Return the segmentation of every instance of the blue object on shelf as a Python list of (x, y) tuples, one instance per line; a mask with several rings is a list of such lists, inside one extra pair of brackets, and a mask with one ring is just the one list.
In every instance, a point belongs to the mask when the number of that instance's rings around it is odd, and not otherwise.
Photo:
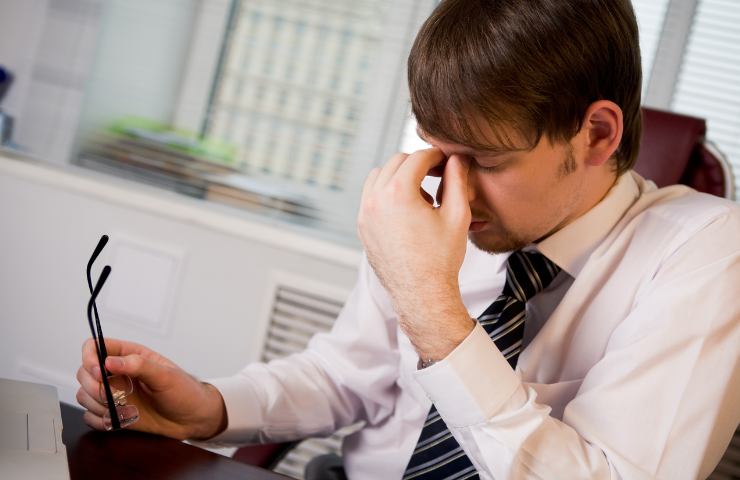
[(13, 80), (13, 76), (11, 72), (4, 67), (0, 65), (0, 102), (3, 98)]

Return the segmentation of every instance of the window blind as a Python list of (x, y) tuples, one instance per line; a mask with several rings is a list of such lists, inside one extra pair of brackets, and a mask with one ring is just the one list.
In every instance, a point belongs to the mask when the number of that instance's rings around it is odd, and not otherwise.
[(344, 188), (346, 169), (355, 137), (359, 134), (360, 116), (372, 77), (372, 68), (378, 56), (388, 15), (393, 13), (391, 2), (362, 0), (347, 3), (324, 0), (285, 0), (278, 2), (263, 0), (239, 1), (234, 20), (226, 39), (227, 45), (224, 62), (220, 71), (206, 129), (207, 133), (240, 145), (238, 167), (248, 173), (273, 174), (306, 183), (339, 190)]
[(707, 119), (707, 135), (728, 158), (733, 167), (736, 190), (740, 184), (740, 27), (740, 3), (735, 0), (702, 0), (698, 4), (671, 105), (672, 110)]
[(650, 79), (653, 63), (663, 27), (667, 8), (669, 0), (634, 0), (633, 5), (637, 19), (639, 30), (643, 76), (643, 87), (642, 91), (644, 96)]

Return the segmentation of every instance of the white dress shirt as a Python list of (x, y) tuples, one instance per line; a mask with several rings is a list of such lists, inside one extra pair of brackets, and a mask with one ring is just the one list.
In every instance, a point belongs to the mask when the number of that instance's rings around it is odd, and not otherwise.
[[(432, 401), (483, 479), (545, 478), (550, 479), (645, 478), (690, 479), (707, 477), (721, 457), (740, 418), (740, 206), (681, 186), (660, 189), (631, 172), (622, 175), (606, 197), (589, 212), (538, 244), (527, 247), (541, 252), (563, 269), (550, 286), (527, 303), (525, 346), (513, 371), (480, 325), (445, 359), (425, 369), (417, 369), (418, 356), (406, 336), (400, 331), (389, 297), (366, 262), (361, 267), (358, 283), (330, 333), (315, 336), (306, 351), (268, 364), (252, 364), (233, 377), (211, 381), (223, 394), (228, 416), (228, 429), (213, 441), (225, 443), (273, 442), (331, 433), (360, 419), (367, 425), (344, 440), (343, 456), (349, 479), (397, 479), (402, 476)], [(460, 290), (471, 317), (476, 317), (501, 293), (505, 280), (506, 255), (491, 255), (469, 246), (460, 274)]]

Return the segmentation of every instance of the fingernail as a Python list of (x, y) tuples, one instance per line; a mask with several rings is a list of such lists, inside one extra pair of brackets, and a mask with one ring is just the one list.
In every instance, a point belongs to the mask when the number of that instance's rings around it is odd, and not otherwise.
[(110, 368), (116, 368), (120, 369), (124, 366), (124, 362), (122, 358), (118, 357), (108, 357), (106, 360), (106, 365)]
[[(139, 418), (139, 412), (137, 407), (133, 405), (125, 405), (127, 406), (117, 407), (116, 411), (118, 415), (121, 428), (125, 428), (137, 422)], [(105, 412), (102, 418), (105, 430), (112, 431), (112, 424), (109, 412)]]
[(100, 368), (98, 366), (94, 366), (92, 372), (94, 377), (98, 380), (100, 380), (102, 377), (100, 372), (101, 372)]

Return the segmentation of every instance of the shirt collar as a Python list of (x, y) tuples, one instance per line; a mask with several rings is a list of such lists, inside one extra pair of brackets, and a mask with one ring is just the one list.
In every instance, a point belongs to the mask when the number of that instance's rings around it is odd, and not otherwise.
[(538, 243), (531, 246), (547, 257), (574, 278), (579, 274), (589, 256), (637, 199), (641, 192), (631, 171), (621, 175), (604, 198), (590, 210), (555, 233)]

